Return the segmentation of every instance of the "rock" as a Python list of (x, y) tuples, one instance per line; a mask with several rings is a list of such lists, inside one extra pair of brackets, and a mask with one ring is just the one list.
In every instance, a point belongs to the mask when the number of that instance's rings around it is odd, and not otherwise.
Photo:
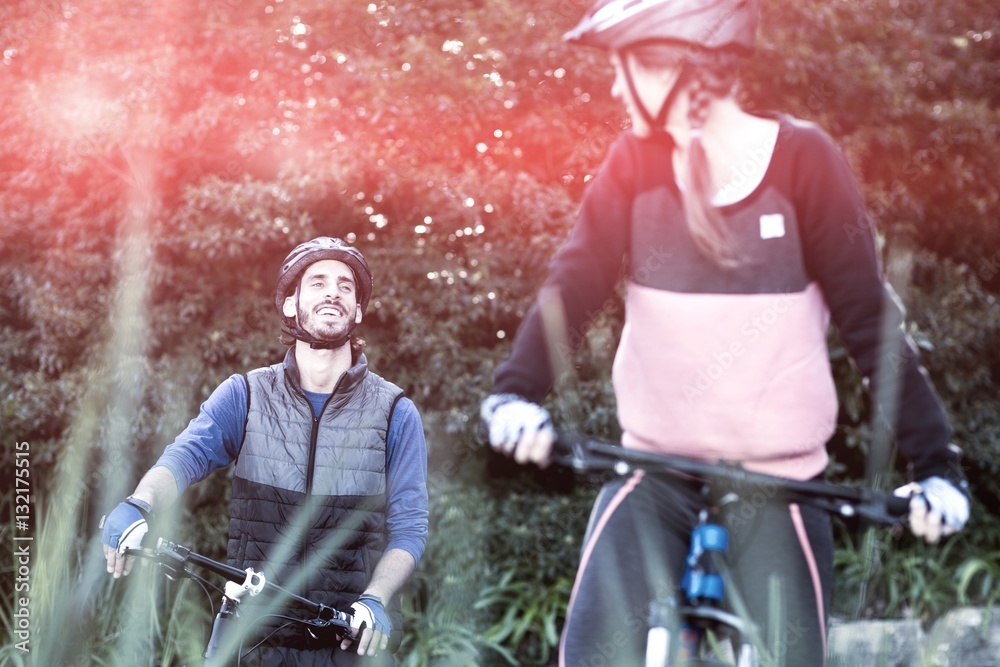
[(935, 623), (927, 638), (922, 667), (997, 667), (1000, 663), (1000, 607), (994, 607), (992, 611), (980, 608), (958, 608), (949, 612)]
[(1000, 606), (991, 609), (966, 607), (951, 610), (937, 621), (926, 636), (917, 620), (887, 621), (832, 622), (827, 645), (828, 667), (1000, 667)]
[(919, 664), (924, 637), (924, 633), (918, 621), (912, 620), (900, 620), (898, 621), (867, 621), (844, 623), (834, 623), (830, 630), (827, 647), (828, 667), (911, 667)]

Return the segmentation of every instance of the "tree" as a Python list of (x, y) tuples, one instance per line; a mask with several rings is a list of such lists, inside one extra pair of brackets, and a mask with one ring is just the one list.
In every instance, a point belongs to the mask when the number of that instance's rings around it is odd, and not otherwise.
[[(59, 462), (79, 461), (90, 477), (82, 479), (75, 540), (83, 546), (118, 487), (130, 487), (221, 378), (274, 360), (281, 353), (271, 298), (277, 266), (292, 244), (320, 233), (345, 237), (361, 246), (376, 273), (375, 297), (363, 330), (375, 368), (403, 386), (426, 415), (441, 498), (479, 478), (488, 458), (474, 437), (476, 406), (568, 228), (581, 193), (623, 125), (624, 115), (607, 93), (611, 81), (605, 53), (568, 47), (559, 38), (585, 10), (583, 0), (364, 3), (283, 0), (266, 6), (222, 0), (121, 3), (99, 0), (82, 6), (16, 1), (0, 6), (0, 67), (7, 92), (0, 101), (0, 409), (6, 465), (14, 460), (10, 442), (30, 441), (42, 500), (60, 495)], [(906, 280), (915, 335), (966, 447), (977, 494), (985, 503), (1000, 496), (995, 476), (998, 312), (997, 160), (997, 6), (985, 0), (957, 5), (940, 0), (809, 2), (765, 4), (758, 53), (744, 68), (743, 96), (757, 110), (777, 109), (820, 123), (843, 145), (880, 227), (890, 257), (915, 256)], [(621, 311), (608, 313), (577, 355), (578, 395), (553, 397), (557, 418), (611, 436), (617, 429), (607, 377)], [(862, 419), (861, 387), (853, 384), (842, 395), (846, 433)], [(189, 507), (219, 514), (226, 481), (218, 478)], [(857, 476), (860, 468), (848, 449), (839, 458)], [(981, 545), (996, 545), (998, 530), (981, 536)]]

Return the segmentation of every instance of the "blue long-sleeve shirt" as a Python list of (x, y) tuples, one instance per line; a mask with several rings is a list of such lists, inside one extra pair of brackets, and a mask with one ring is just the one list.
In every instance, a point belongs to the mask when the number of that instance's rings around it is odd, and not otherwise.
[[(421, 420), (415, 405), (410, 399), (403, 397), (398, 401), (392, 414), (387, 439), (387, 485), (388, 495), (386, 521), (388, 532), (387, 549), (399, 548), (409, 552), (418, 564), (425, 545), (428, 521), (426, 481), (427, 473), (426, 444)], [(221, 384), (202, 405), (199, 413), (164, 452), (155, 465), (166, 467), (174, 476), (180, 494), (192, 484), (236, 460), (243, 440), (248, 411), (247, 387), (241, 375), (233, 375)], [(330, 394), (305, 392), (317, 416)]]

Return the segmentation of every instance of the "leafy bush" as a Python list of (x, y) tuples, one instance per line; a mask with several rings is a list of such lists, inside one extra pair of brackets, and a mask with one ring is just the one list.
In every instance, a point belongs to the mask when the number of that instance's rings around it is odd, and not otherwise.
[(559, 578), (553, 585), (541, 586), (524, 578), (524, 573), (511, 568), (501, 578), (499, 582), (483, 590), (476, 604), (476, 609), (497, 610), (503, 615), (487, 632), (487, 637), (490, 641), (508, 645), (514, 648), (513, 654), (519, 656), (519, 664), (548, 664), (554, 648), (558, 645), (561, 627), (572, 587), (573, 579), (567, 576)]
[[(421, 571), (410, 588), (410, 662), (545, 661), (589, 505), (586, 487), (563, 499), (542, 491), (532, 474), (495, 473), (474, 436), (477, 405), (569, 227), (580, 194), (622, 126), (623, 110), (606, 94), (610, 71), (602, 53), (568, 47), (558, 38), (583, 12), (580, 2), (398, 3), (275, 3), (266, 14), (256, 4), (194, 0), (175, 12), (102, 0), (67, 9), (21, 0), (0, 5), (6, 91), (0, 105), (0, 422), (3, 467), (13, 468), (12, 442), (31, 442), (37, 511), (54, 533), (35, 543), (75, 559), (38, 563), (45, 598), (82, 580), (103, 614), (77, 614), (96, 640), (79, 642), (97, 664), (114, 661), (122, 619), (111, 610), (122, 594), (104, 591), (94, 540), (100, 515), (134, 484), (222, 378), (280, 358), (271, 290), (278, 265), (292, 244), (318, 234), (341, 235), (363, 248), (376, 274), (375, 297), (363, 328), (374, 369), (405, 388), (425, 415), (431, 447), (433, 530)], [(887, 239), (890, 260), (906, 236), (914, 243), (900, 289), (911, 311), (911, 328), (965, 450), (975, 500), (972, 530), (943, 550), (894, 540), (885, 558), (924, 568), (926, 597), (915, 585), (892, 589), (887, 570), (866, 571), (858, 543), (844, 536), (838, 557), (844, 586), (868, 576), (869, 588), (848, 598), (861, 614), (909, 608), (931, 616), (953, 599), (992, 600), (998, 583), (988, 560), (1000, 549), (998, 405), (1000, 243), (996, 221), (997, 127), (996, 2), (872, 3), (808, 2), (765, 6), (760, 47), (745, 69), (743, 94), (752, 108), (767, 109), (778, 99), (784, 110), (819, 122), (842, 144)], [(573, 360), (577, 377), (548, 401), (557, 423), (614, 440), (618, 434), (608, 373), (622, 319), (615, 300)], [(860, 382), (835, 343), (842, 415), (833, 448), (839, 478), (863, 478), (868, 413)], [(228, 487), (224, 473), (189, 493), (182, 526), (198, 549), (221, 555)], [(154, 634), (169, 652), (195, 641), (166, 620)], [(66, 618), (43, 606), (38, 621), (55, 647)], [(0, 611), (10, 604), (10, 577), (1, 577)], [(0, 532), (9, 535), (12, 517), (4, 515)], [(2, 658), (20, 659), (8, 644)]]
[(531, 481), (514, 481), (515, 489), (497, 489), (476, 481), (472, 478), (450, 480), (434, 488), (431, 509), (431, 532), (419, 574), (407, 588), (409, 604), (406, 624), (413, 628), (401, 650), (406, 664), (429, 664), (414, 661), (438, 653), (451, 641), (439, 636), (435, 630), (456, 632), (457, 655), (439, 664), (514, 665), (545, 665), (551, 660), (564, 616), (593, 491), (583, 486), (565, 495), (533, 491)]

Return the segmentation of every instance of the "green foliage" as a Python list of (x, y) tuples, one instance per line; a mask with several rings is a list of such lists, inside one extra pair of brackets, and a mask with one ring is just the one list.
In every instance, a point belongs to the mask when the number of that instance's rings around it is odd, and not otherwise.
[(487, 638), (492, 641), (509, 645), (515, 648), (514, 654), (520, 656), (520, 664), (548, 664), (550, 657), (559, 641), (559, 633), (572, 587), (573, 580), (569, 577), (563, 577), (557, 580), (553, 586), (541, 588), (522, 577), (526, 573), (512, 568), (504, 574), (498, 583), (483, 590), (476, 604), (477, 609), (499, 609), (503, 616), (488, 630)]
[(869, 531), (848, 540), (848, 548), (837, 550), (835, 562), (839, 575), (839, 588), (834, 598), (852, 618), (891, 618), (906, 614), (924, 621), (935, 618), (955, 604), (957, 598), (951, 552), (958, 541), (947, 541), (942, 548), (920, 547), (913, 549), (904, 549), (881, 532)]
[(995, 552), (979, 557), (971, 558), (963, 562), (955, 574), (958, 581), (958, 592), (959, 602), (964, 605), (975, 604), (984, 604), (988, 609), (992, 609), (1000, 596), (1000, 553)]
[(551, 496), (530, 492), (504, 492), (496, 499), (490, 523), (493, 529), (489, 537), (490, 553), (498, 556), (490, 585), (481, 590), (475, 607), (491, 612), (494, 621), (486, 636), (508, 646), (523, 665), (546, 665), (558, 642), (558, 635), (567, 607), (579, 551), (593, 494), (584, 488), (572, 494)]
[[(878, 529), (856, 532), (842, 528), (837, 534), (834, 614), (850, 619), (910, 617), (929, 625), (947, 611), (959, 605), (974, 605), (992, 607), (1000, 595), (1000, 574), (994, 552), (985, 551), (974, 529), (929, 546), (912, 537)], [(997, 532), (997, 521), (980, 507), (974, 507), (970, 525)]]
[(487, 656), (497, 656), (508, 664), (518, 664), (515, 658), (503, 646), (480, 634), (479, 630), (456, 618), (442, 616), (432, 609), (418, 614), (406, 614), (411, 621), (407, 626), (406, 643), (400, 648), (400, 655), (406, 656), (399, 661), (400, 667), (420, 667), (426, 665), (436, 665), (452, 667), (478, 667), (486, 663)]
[[(984, 288), (983, 283), (993, 269), (984, 264), (977, 268), (938, 259), (925, 250), (907, 254), (905, 282), (896, 285), (907, 307), (909, 319), (907, 332), (913, 340), (947, 410), (954, 430), (953, 440), (964, 452), (964, 465), (976, 497), (984, 507), (995, 507), (1000, 495), (997, 473), (997, 453), (1000, 449), (1000, 391), (996, 382), (1000, 369), (995, 351), (1000, 348), (1000, 309), (995, 295)], [(864, 462), (870, 437), (868, 397), (841, 344), (834, 338), (831, 351), (841, 407), (841, 431), (831, 448), (836, 461), (835, 471), (846, 479), (864, 479)], [(987, 511), (981, 515), (973, 538), (984, 548), (995, 549), (1000, 539), (995, 513)], [(903, 461), (898, 458), (896, 480), (904, 481)]]
[(463, 665), (546, 665), (552, 659), (568, 601), (575, 565), (593, 491), (584, 487), (562, 496), (522, 490), (496, 490), (451, 479), (432, 486), (431, 533), (419, 573), (407, 587), (406, 625), (409, 631), (400, 652), (406, 665), (434, 664)]
[[(84, 616), (92, 664), (114, 664), (117, 597), (89, 579), (103, 573), (91, 550), (99, 516), (134, 484), (222, 378), (281, 358), (271, 294), (278, 265), (292, 244), (317, 234), (341, 235), (362, 247), (375, 273), (375, 296), (362, 329), (373, 368), (406, 389), (424, 413), (430, 447), (432, 530), (421, 571), (409, 589), (407, 664), (545, 663), (589, 507), (587, 488), (562, 498), (539, 490), (549, 479), (496, 471), (475, 435), (477, 406), (570, 225), (582, 190), (622, 127), (623, 111), (609, 95), (609, 68), (603, 53), (570, 48), (559, 39), (585, 9), (582, 0), (368, 3), (297, 1), (262, 5), (211, 0), (171, 3), (93, 1), (79, 7), (21, 1), (0, 5), (0, 64), (6, 87), (0, 105), (0, 452), (5, 470), (13, 466), (12, 442), (31, 442), (37, 528), (51, 524), (49, 548), (85, 555), (61, 564), (37, 563), (45, 597), (80, 577), (103, 612)], [(992, 2), (765, 2), (759, 49), (744, 70), (743, 96), (754, 109), (776, 109), (818, 122), (842, 144), (886, 240), (887, 259), (910, 254), (899, 289), (910, 311), (911, 329), (964, 448), (975, 500), (972, 529), (944, 554), (900, 539), (883, 556), (893, 567), (865, 570), (861, 546), (843, 536), (838, 554), (839, 582), (867, 589), (842, 594), (861, 615), (913, 609), (926, 618), (957, 602), (994, 600), (998, 586), (991, 559), (1000, 547), (1000, 522), (991, 510), (1000, 501), (998, 361), (1000, 262), (997, 93), (998, 6)], [(613, 299), (572, 360), (576, 374), (548, 402), (558, 423), (614, 440), (618, 434), (608, 374), (621, 324), (621, 303)], [(841, 430), (832, 446), (841, 478), (863, 477), (868, 410), (860, 382), (836, 344), (833, 351), (842, 407)], [(221, 555), (228, 482), (221, 472), (187, 494), (180, 525), (194, 548)], [(168, 661), (200, 641), (171, 597), (155, 635)], [(922, 572), (923, 583), (890, 584), (889, 573), (905, 565)], [(1, 578), (0, 611), (7, 612), (9, 577)], [(57, 614), (38, 626), (62, 629)], [(3, 512), (0, 534), (9, 534), (11, 518)], [(200, 604), (188, 591), (176, 604)], [(2, 659), (20, 660), (8, 644)]]
[[(911, 292), (912, 334), (920, 346), (925, 363), (934, 380), (951, 417), (955, 442), (965, 451), (965, 461), (978, 498), (988, 507), (995, 507), (1000, 497), (1000, 463), (996, 454), (1000, 449), (1000, 385), (1000, 358), (995, 354), (1000, 347), (1000, 307), (994, 294), (984, 289), (983, 285), (999, 270), (1000, 254), (978, 265), (970, 266), (938, 261), (923, 253), (914, 262), (914, 288)], [(999, 544), (1000, 535), (993, 535), (994, 545)]]
[[(995, 111), (998, 71), (988, 65), (1000, 48), (995, 37), (996, 7), (986, 0), (956, 5), (945, 0), (893, 3), (862, 0), (856, 2), (763, 4), (761, 44), (746, 70), (747, 100), (757, 108), (787, 112), (818, 122), (838, 139), (858, 175), (873, 216), (887, 232), (913, 234), (925, 248), (974, 266), (992, 256), (1000, 245), (994, 214), (1000, 194), (989, 167), (997, 158), (993, 148), (1000, 128)], [(995, 291), (999, 283), (995, 274), (989, 283)]]

